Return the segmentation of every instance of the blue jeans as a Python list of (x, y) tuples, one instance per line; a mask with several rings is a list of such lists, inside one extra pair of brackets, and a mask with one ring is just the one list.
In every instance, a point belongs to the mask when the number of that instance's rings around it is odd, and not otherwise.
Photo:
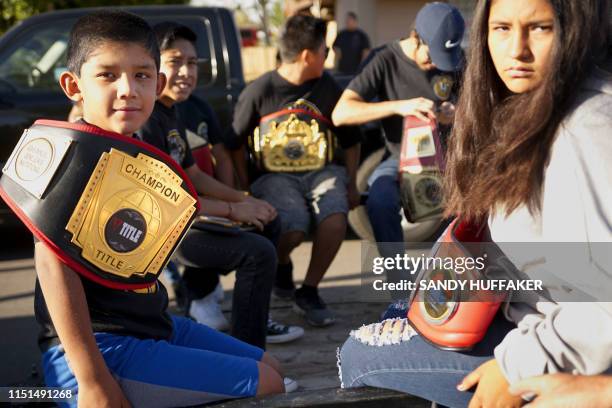
[[(399, 186), (397, 176), (382, 175), (377, 177), (370, 187), (368, 198), (366, 204), (368, 214), (375, 238), (377, 242), (404, 242), (403, 231), (401, 224), (402, 217), (400, 213), (401, 209)], [(393, 256), (393, 254), (380, 254), (384, 256)]]
[(451, 407), (466, 407), (473, 395), (473, 391), (461, 392), (456, 389), (456, 385), (470, 372), (483, 363), (493, 358), (494, 349), (508, 332), (516, 327), (498, 314), (492, 323), (484, 339), (468, 352), (443, 351), (426, 342), (419, 334), (397, 344), (381, 346), (364, 344), (351, 336), (347, 339), (339, 353), (339, 362), (342, 385), (346, 388), (368, 386), (391, 389), (410, 394)]
[(232, 300), (231, 335), (249, 344), (265, 349), (270, 297), (275, 277), (277, 260), (275, 246), (280, 230), (280, 223), (278, 217), (267, 225), (264, 232), (265, 236), (252, 232), (240, 232), (233, 235), (198, 230), (193, 228), (189, 230), (176, 253), (176, 260), (186, 266), (183, 277), (189, 293), (193, 299), (199, 299), (211, 293), (219, 282), (219, 274), (227, 274), (236, 269), (236, 278)]
[(313, 222), (316, 227), (332, 214), (341, 213), (348, 214), (347, 188), (346, 190), (347, 177), (345, 168), (334, 164), (330, 164), (319, 170), (303, 173), (268, 173), (257, 179), (251, 186), (251, 190), (254, 196), (268, 202), (277, 210), (281, 223), (282, 234), (292, 231), (300, 231), (308, 233)]

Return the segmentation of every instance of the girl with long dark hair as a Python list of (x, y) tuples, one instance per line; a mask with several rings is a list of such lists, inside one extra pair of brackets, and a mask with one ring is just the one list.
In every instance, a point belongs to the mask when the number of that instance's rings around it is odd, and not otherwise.
[[(545, 270), (562, 279), (563, 273), (596, 278), (609, 293), (612, 270), (609, 259), (595, 245), (612, 241), (612, 74), (601, 68), (610, 62), (608, 0), (480, 0), (477, 5), (472, 28), (469, 56), (449, 147), (445, 188), (448, 215), (467, 221), (486, 221), (492, 238), (496, 243), (511, 242), (526, 243), (567, 242), (580, 243), (587, 254), (570, 272), (553, 268), (552, 260), (536, 256), (520, 260), (507, 253), (517, 268), (527, 276)], [(523, 402), (521, 395), (511, 395), (510, 386), (531, 377), (554, 373), (590, 375), (609, 372), (612, 366), (612, 304), (597, 296), (590, 297), (600, 302), (564, 302), (555, 297), (556, 288), (546, 287), (545, 294), (505, 304), (489, 327), (485, 336), (470, 352), (443, 351), (426, 342), (407, 325), (394, 324), (395, 332), (384, 335), (384, 325), (354, 331), (339, 352), (340, 376), (344, 387), (375, 386), (399, 390), (450, 406), (490, 407), (520, 406)], [(597, 394), (579, 402), (580, 406), (605, 406)]]

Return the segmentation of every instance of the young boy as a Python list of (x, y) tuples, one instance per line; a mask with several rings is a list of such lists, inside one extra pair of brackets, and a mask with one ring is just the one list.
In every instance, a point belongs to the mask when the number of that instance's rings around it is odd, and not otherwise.
[[(137, 291), (112, 289), (78, 274), (60, 260), (52, 248), (41, 241), (35, 244), (35, 260), (38, 279), (35, 292), (35, 315), (42, 328), (40, 339), (47, 386), (67, 388), (78, 394), (78, 406), (169, 406), (194, 405), (221, 399), (282, 392), (283, 386), (277, 362), (262, 350), (184, 318), (171, 317), (166, 311), (168, 302), (166, 288), (158, 281), (144, 290)], [(78, 20), (71, 32), (68, 49), (68, 71), (61, 75), (60, 84), (66, 95), (73, 101), (82, 103), (84, 122), (101, 132), (113, 132), (129, 138), (145, 123), (152, 111), (156, 97), (164, 87), (165, 77), (159, 74), (159, 49), (152, 30), (144, 20), (130, 13), (112, 11), (92, 13)]]
[[(219, 281), (218, 273), (227, 274), (236, 269), (236, 282), (233, 296), (231, 333), (234, 337), (264, 349), (266, 340), (277, 343), (293, 340), (303, 335), (303, 328), (268, 323), (269, 302), (276, 270), (276, 253), (274, 247), (278, 239), (280, 225), (275, 211), (267, 202), (250, 197), (219, 182), (199, 169), (195, 164), (188, 145), (184, 126), (178, 119), (175, 105), (186, 100), (197, 84), (197, 73), (196, 34), (186, 26), (164, 21), (153, 28), (161, 51), (161, 72), (167, 77), (167, 83), (156, 103), (152, 115), (140, 132), (143, 140), (170, 154), (186, 171), (198, 192), (211, 198), (201, 198), (205, 214), (258, 224), (263, 231), (264, 237), (255, 233), (238, 231), (232, 234), (196, 229), (190, 230), (177, 251), (177, 259), (185, 265), (184, 280), (192, 300), (188, 312), (196, 321), (219, 329), (225, 319), (215, 299), (214, 290)], [(250, 213), (257, 214), (258, 210), (272, 215), (260, 220), (248, 218)]]

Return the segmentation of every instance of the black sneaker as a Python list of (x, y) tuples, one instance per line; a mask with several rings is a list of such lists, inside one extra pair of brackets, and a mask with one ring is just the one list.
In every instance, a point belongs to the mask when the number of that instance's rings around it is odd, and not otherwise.
[(267, 325), (266, 343), (276, 344), (289, 342), (298, 339), (304, 335), (304, 331), (302, 327), (296, 326), (290, 326), (279, 323), (269, 319)]
[(273, 293), (275, 297), (281, 300), (293, 300), (295, 293), (295, 286), (293, 280), (293, 265), (291, 262), (288, 264), (278, 264)]
[(313, 293), (310, 291), (305, 291), (303, 287), (295, 292), (295, 300), (294, 311), (304, 317), (308, 324), (317, 327), (322, 327), (331, 325), (335, 323), (335, 318), (332, 312), (327, 307), (316, 291)]

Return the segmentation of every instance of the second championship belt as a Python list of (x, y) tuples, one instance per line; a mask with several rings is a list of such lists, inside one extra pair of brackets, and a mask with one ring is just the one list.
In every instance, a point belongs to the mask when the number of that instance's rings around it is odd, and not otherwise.
[(402, 141), (399, 165), (399, 175), (401, 199), (406, 217), (409, 221), (414, 223), (441, 216), (443, 211), (441, 189), (442, 191), (441, 175), (444, 168), (444, 158), (438, 130), (435, 121), (423, 121), (413, 116), (407, 116), (404, 120)]
[(335, 138), (331, 130), (331, 123), (327, 118), (304, 109), (287, 109), (263, 117), (249, 142), (251, 151), (258, 167), (262, 170), (269, 172), (306, 172), (320, 169), (332, 161), (335, 148)]
[(199, 206), (196, 193), (182, 169), (167, 155), (146, 143), (89, 125), (55, 121), (39, 120), (24, 133), (3, 169), (3, 175), (0, 181), (0, 194), (10, 207), (39, 240), (45, 243), (64, 263), (85, 277), (107, 287), (132, 290), (145, 288), (152, 285), (195, 218)]
[[(447, 350), (470, 350), (483, 339), (499, 308), (506, 298), (505, 292), (472, 289), (470, 282), (489, 279), (501, 271), (516, 269), (497, 245), (490, 241), (490, 234), (485, 224), (470, 223), (455, 219), (446, 229), (432, 248), (430, 258), (434, 260), (432, 265), (422, 268), (416, 279), (417, 288), (412, 294), (407, 316), (411, 326), (428, 342), (439, 348)], [(437, 283), (464, 281), (464, 287), (452, 290), (439, 288)], [(475, 261), (467, 267), (466, 258)]]

